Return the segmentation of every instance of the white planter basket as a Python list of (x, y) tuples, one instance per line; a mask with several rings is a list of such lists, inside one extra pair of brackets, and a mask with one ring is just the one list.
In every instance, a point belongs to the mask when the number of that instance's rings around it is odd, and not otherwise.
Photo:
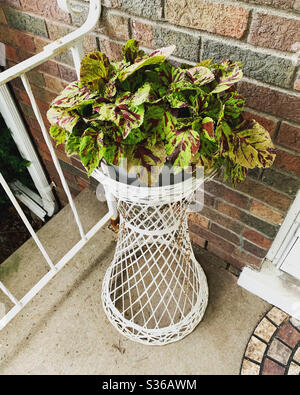
[(208, 289), (205, 275), (200, 265), (195, 259), (192, 249), (187, 226), (187, 204), (192, 200), (194, 193), (203, 182), (203, 178), (190, 178), (178, 184), (158, 187), (139, 187), (125, 184), (112, 179), (100, 170), (96, 170), (93, 175), (117, 201), (117, 207), (120, 217), (120, 229), (114, 258), (106, 273), (103, 283), (102, 292), (103, 306), (109, 320), (117, 330), (130, 339), (141, 343), (153, 345), (164, 345), (181, 339), (193, 331), (203, 317), (208, 302)]

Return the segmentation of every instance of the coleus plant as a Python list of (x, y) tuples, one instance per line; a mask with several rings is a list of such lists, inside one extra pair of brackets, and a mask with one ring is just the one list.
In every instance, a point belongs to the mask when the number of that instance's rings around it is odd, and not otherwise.
[(123, 48), (123, 60), (111, 62), (104, 53), (97, 51), (87, 54), (81, 62), (80, 81), (71, 82), (51, 104), (47, 115), (51, 124), (50, 134), (57, 144), (64, 143), (67, 155), (78, 154), (89, 175), (104, 161), (108, 164), (119, 165), (123, 158), (127, 158), (127, 172), (134, 168), (146, 184), (153, 185), (153, 178), (148, 176), (154, 166), (160, 170), (167, 160), (177, 169), (185, 169), (189, 167), (203, 166), (206, 174), (217, 168), (225, 167), (225, 179), (230, 178), (234, 184), (244, 180), (249, 169), (270, 167), (275, 159), (275, 150), (268, 132), (254, 120), (243, 120), (244, 98), (236, 91), (235, 84), (242, 78), (241, 63), (224, 60), (219, 64), (213, 63), (211, 59), (203, 61), (194, 66), (184, 64), (177, 68), (166, 59), (175, 50), (174, 46), (159, 49), (149, 54), (139, 49), (138, 41), (130, 39)]

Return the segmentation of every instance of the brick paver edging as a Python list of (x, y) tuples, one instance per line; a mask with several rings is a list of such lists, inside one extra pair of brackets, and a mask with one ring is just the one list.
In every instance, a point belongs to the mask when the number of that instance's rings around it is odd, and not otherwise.
[(240, 373), (242, 375), (300, 375), (300, 322), (292, 318), (278, 308), (273, 307), (262, 319), (257, 326), (251, 336), (247, 345), (243, 358)]

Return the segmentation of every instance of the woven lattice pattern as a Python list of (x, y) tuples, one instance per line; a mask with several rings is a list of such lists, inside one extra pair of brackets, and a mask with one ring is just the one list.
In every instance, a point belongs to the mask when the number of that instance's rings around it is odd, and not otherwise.
[[(181, 339), (192, 331), (201, 320), (206, 308), (208, 296), (208, 290), (205, 276), (193, 253), (187, 227), (187, 208), (197, 184), (190, 183), (181, 193), (172, 194), (161, 193), (161, 198), (158, 197), (158, 190), (154, 190), (155, 197), (151, 196), (152, 188), (146, 188), (150, 194), (146, 194), (145, 188), (141, 188), (142, 200), (141, 204), (137, 188), (131, 193), (129, 185), (122, 184), (119, 192), (117, 188), (117, 181), (110, 188), (117, 200), (117, 206), (120, 217), (120, 230), (114, 259), (106, 273), (103, 284), (102, 298), (104, 309), (111, 323), (124, 335), (131, 339), (145, 344), (162, 345)], [(110, 181), (102, 176), (101, 180), (107, 189)], [(160, 192), (170, 192), (170, 187)]]

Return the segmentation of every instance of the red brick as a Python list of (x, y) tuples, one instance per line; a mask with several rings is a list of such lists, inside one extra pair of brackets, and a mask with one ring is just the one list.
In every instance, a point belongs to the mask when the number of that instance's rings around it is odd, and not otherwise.
[(88, 188), (90, 185), (89, 181), (88, 181), (85, 179), (80, 177), (76, 177), (77, 182), (80, 186), (84, 188)]
[(278, 121), (265, 116), (258, 115), (252, 112), (246, 111), (244, 111), (243, 114), (244, 119), (249, 120), (255, 119), (253, 120), (255, 120), (265, 128), (269, 133), (271, 137), (273, 137)]
[(88, 53), (93, 51), (98, 50), (98, 46), (97, 42), (96, 37), (94, 34), (88, 34), (90, 35), (85, 35), (83, 41), (83, 48), (85, 53)]
[(59, 68), (61, 77), (62, 79), (68, 82), (72, 82), (76, 80), (77, 80), (77, 75), (75, 69), (71, 67), (65, 65), (59, 64)]
[[(262, 263), (262, 259), (258, 257), (251, 254), (252, 253), (247, 252), (242, 249), (236, 248), (233, 252), (232, 256), (236, 261), (236, 262), (235, 266), (239, 267), (244, 266), (250, 266), (254, 268), (259, 269), (260, 268)], [(242, 266), (238, 266), (238, 263), (242, 264), (240, 265)]]
[(49, 74), (53, 76), (60, 77), (60, 73), (58, 65), (59, 64), (52, 60), (48, 60), (37, 67), (37, 70)]
[(282, 326), (276, 334), (277, 337), (281, 339), (281, 340), (292, 348), (294, 348), (300, 341), (300, 332), (296, 329), (288, 322)]
[(61, 23), (56, 22), (52, 20), (48, 21), (46, 21), (47, 29), (49, 34), (49, 38), (54, 41), (55, 40), (57, 40), (68, 34), (74, 30), (76, 30), (71, 26), (65, 25)]
[(300, 176), (300, 156), (297, 156), (285, 151), (278, 149), (276, 156), (275, 163), (274, 161), (274, 166), (282, 170), (294, 173), (295, 175)]
[(288, 9), (293, 9), (293, 7), (295, 0), (246, 0), (246, 1), (251, 3), (265, 5), (272, 6), (277, 8)]
[(213, 233), (207, 229), (205, 229), (196, 224), (192, 224), (190, 227), (190, 231), (195, 234), (206, 240), (210, 243), (220, 249), (224, 249), (224, 251), (226, 251), (230, 253), (234, 251), (234, 246), (233, 244), (218, 236)]
[(100, 39), (100, 47), (101, 51), (105, 53), (109, 59), (109, 60), (114, 61), (121, 61), (123, 57), (122, 52), (122, 45), (118, 43), (102, 38), (104, 39)]
[(283, 121), (280, 127), (276, 141), (281, 145), (289, 148), (296, 151), (300, 151), (300, 127), (297, 127), (289, 124)]
[(45, 160), (50, 162), (51, 160), (52, 162), (52, 158), (51, 155), (49, 151), (45, 151), (41, 149), (41, 145), (39, 140), (38, 145), (39, 150), (38, 151), (40, 156)]
[(241, 208), (245, 208), (248, 207), (249, 199), (248, 197), (241, 194), (228, 188), (222, 184), (213, 181), (209, 181), (204, 183), (204, 189), (215, 197), (220, 198), (229, 202), (232, 204), (237, 206)]
[(193, 243), (203, 248), (205, 248), (206, 244), (206, 240), (194, 233), (190, 231), (189, 232), (190, 238), (192, 243)]
[(259, 233), (249, 228), (245, 228), (242, 235), (244, 238), (261, 247), (267, 249), (269, 249), (272, 243), (272, 240), (265, 237)]
[(207, 31), (213, 33), (238, 38), (242, 38), (247, 28), (249, 12), (243, 8), (221, 4), (210, 3), (205, 0), (187, 0), (183, 2), (176, 0), (167, 0), (165, 6), (166, 19), (170, 22), (174, 24)]
[(278, 211), (273, 209), (258, 201), (254, 200), (251, 205), (250, 209), (251, 213), (269, 222), (277, 225), (282, 223), (284, 219), (283, 215), (279, 212)]
[(280, 375), (284, 375), (285, 372), (285, 368), (280, 365), (272, 360), (268, 358), (267, 357), (264, 361), (263, 369), (262, 371), (262, 375), (274, 375), (272, 376)]
[(1, 40), (0, 41), (6, 44), (8, 44), (12, 46), (14, 46), (18, 45), (17, 33), (18, 31), (14, 29), (13, 29), (6, 24), (1, 24), (0, 22), (0, 36)]
[(35, 41), (36, 52), (38, 53), (42, 52), (44, 47), (49, 44), (51, 43), (51, 41), (47, 39), (40, 37), (35, 37), (34, 41)]
[(190, 225), (194, 223), (200, 225), (201, 227), (208, 228), (209, 222), (209, 220), (205, 217), (199, 214), (199, 213), (192, 212), (188, 214), (188, 218), (189, 224)]
[(22, 47), (18, 47), (18, 52), (17, 50), (18, 58), (19, 62), (23, 61), (29, 58), (35, 54), (31, 52), (30, 52), (24, 48)]
[(36, 51), (35, 50), (34, 36), (30, 35), (20, 31), (16, 31), (15, 33), (16, 37), (16, 42), (18, 46), (22, 46), (25, 50), (32, 53)]
[(56, 93), (60, 93), (63, 90), (64, 86), (61, 80), (61, 79), (56, 78), (45, 74), (44, 76), (46, 85), (48, 89)]
[(267, 203), (271, 206), (279, 209), (286, 212), (290, 206), (292, 199), (257, 182), (249, 178), (248, 178), (242, 183), (238, 184), (236, 188), (246, 194)]
[(15, 62), (18, 62), (18, 57), (16, 48), (13, 47), (8, 45), (5, 45), (6, 54), (6, 58)]
[(243, 81), (238, 84), (239, 91), (246, 99), (247, 105), (252, 108), (265, 113), (271, 114), (277, 117), (282, 117), (300, 124), (300, 98), (295, 96), (291, 94), (286, 94), (270, 88), (253, 84)]
[(262, 260), (248, 253), (237, 248), (236, 247), (232, 253), (225, 252), (223, 248), (218, 247), (212, 243), (208, 242), (207, 245), (207, 250), (211, 252), (217, 256), (221, 258), (226, 262), (230, 264), (239, 269), (241, 269), (246, 266), (250, 266), (256, 269), (261, 267)]
[(222, 237), (230, 242), (239, 246), (240, 244), (240, 237), (234, 233), (214, 223), (212, 223), (210, 227), (210, 230), (214, 233)]
[(109, 10), (108, 9), (105, 13), (104, 11), (103, 21), (99, 28), (100, 33), (109, 36), (109, 37), (127, 41), (129, 38), (129, 18), (114, 13)]
[(70, 182), (74, 184), (78, 183), (77, 182), (76, 177), (72, 174), (66, 170), (64, 168), (63, 173), (68, 183)]
[(241, 211), (237, 208), (227, 204), (220, 201), (218, 202), (217, 203), (217, 209), (222, 213), (228, 216), (237, 220), (240, 220), (241, 218)]
[(153, 28), (151, 24), (145, 23), (134, 19), (131, 21), (131, 25), (132, 37), (138, 40), (142, 46), (153, 48), (154, 46)]
[(48, 174), (49, 174), (50, 180), (55, 182), (56, 186), (62, 187), (62, 184), (58, 174), (54, 165), (52, 159), (50, 160), (43, 160), (43, 162), (44, 164)]
[(248, 40), (251, 44), (264, 47), (277, 49), (283, 51), (295, 51), (294, 44), (300, 41), (300, 20), (284, 18), (282, 17), (269, 14), (254, 13), (250, 29)]
[(244, 240), (243, 243), (243, 249), (246, 251), (259, 258), (263, 258), (266, 256), (267, 252), (267, 250), (260, 247), (246, 240)]
[(51, 19), (55, 19), (60, 21), (69, 23), (71, 22), (70, 15), (59, 8), (57, 1), (41, 0), (20, 0), (20, 2), (24, 11), (28, 11), (42, 16)]
[(208, 207), (204, 207), (204, 208), (201, 212), (202, 215), (224, 227), (231, 230), (236, 233), (240, 234), (243, 228), (243, 225), (233, 219), (231, 219), (225, 216), (220, 212)]
[(74, 155), (74, 156), (71, 157), (71, 161), (74, 167), (81, 171), (85, 174), (86, 174), (86, 170), (84, 166), (82, 164), (79, 157)]
[[(63, 161), (70, 164), (72, 163), (71, 160), (71, 158), (66, 155), (65, 151), (62, 151), (58, 149), (58, 145), (56, 148), (55, 146), (55, 153), (59, 160)], [(64, 147), (63, 143), (62, 146)]]

